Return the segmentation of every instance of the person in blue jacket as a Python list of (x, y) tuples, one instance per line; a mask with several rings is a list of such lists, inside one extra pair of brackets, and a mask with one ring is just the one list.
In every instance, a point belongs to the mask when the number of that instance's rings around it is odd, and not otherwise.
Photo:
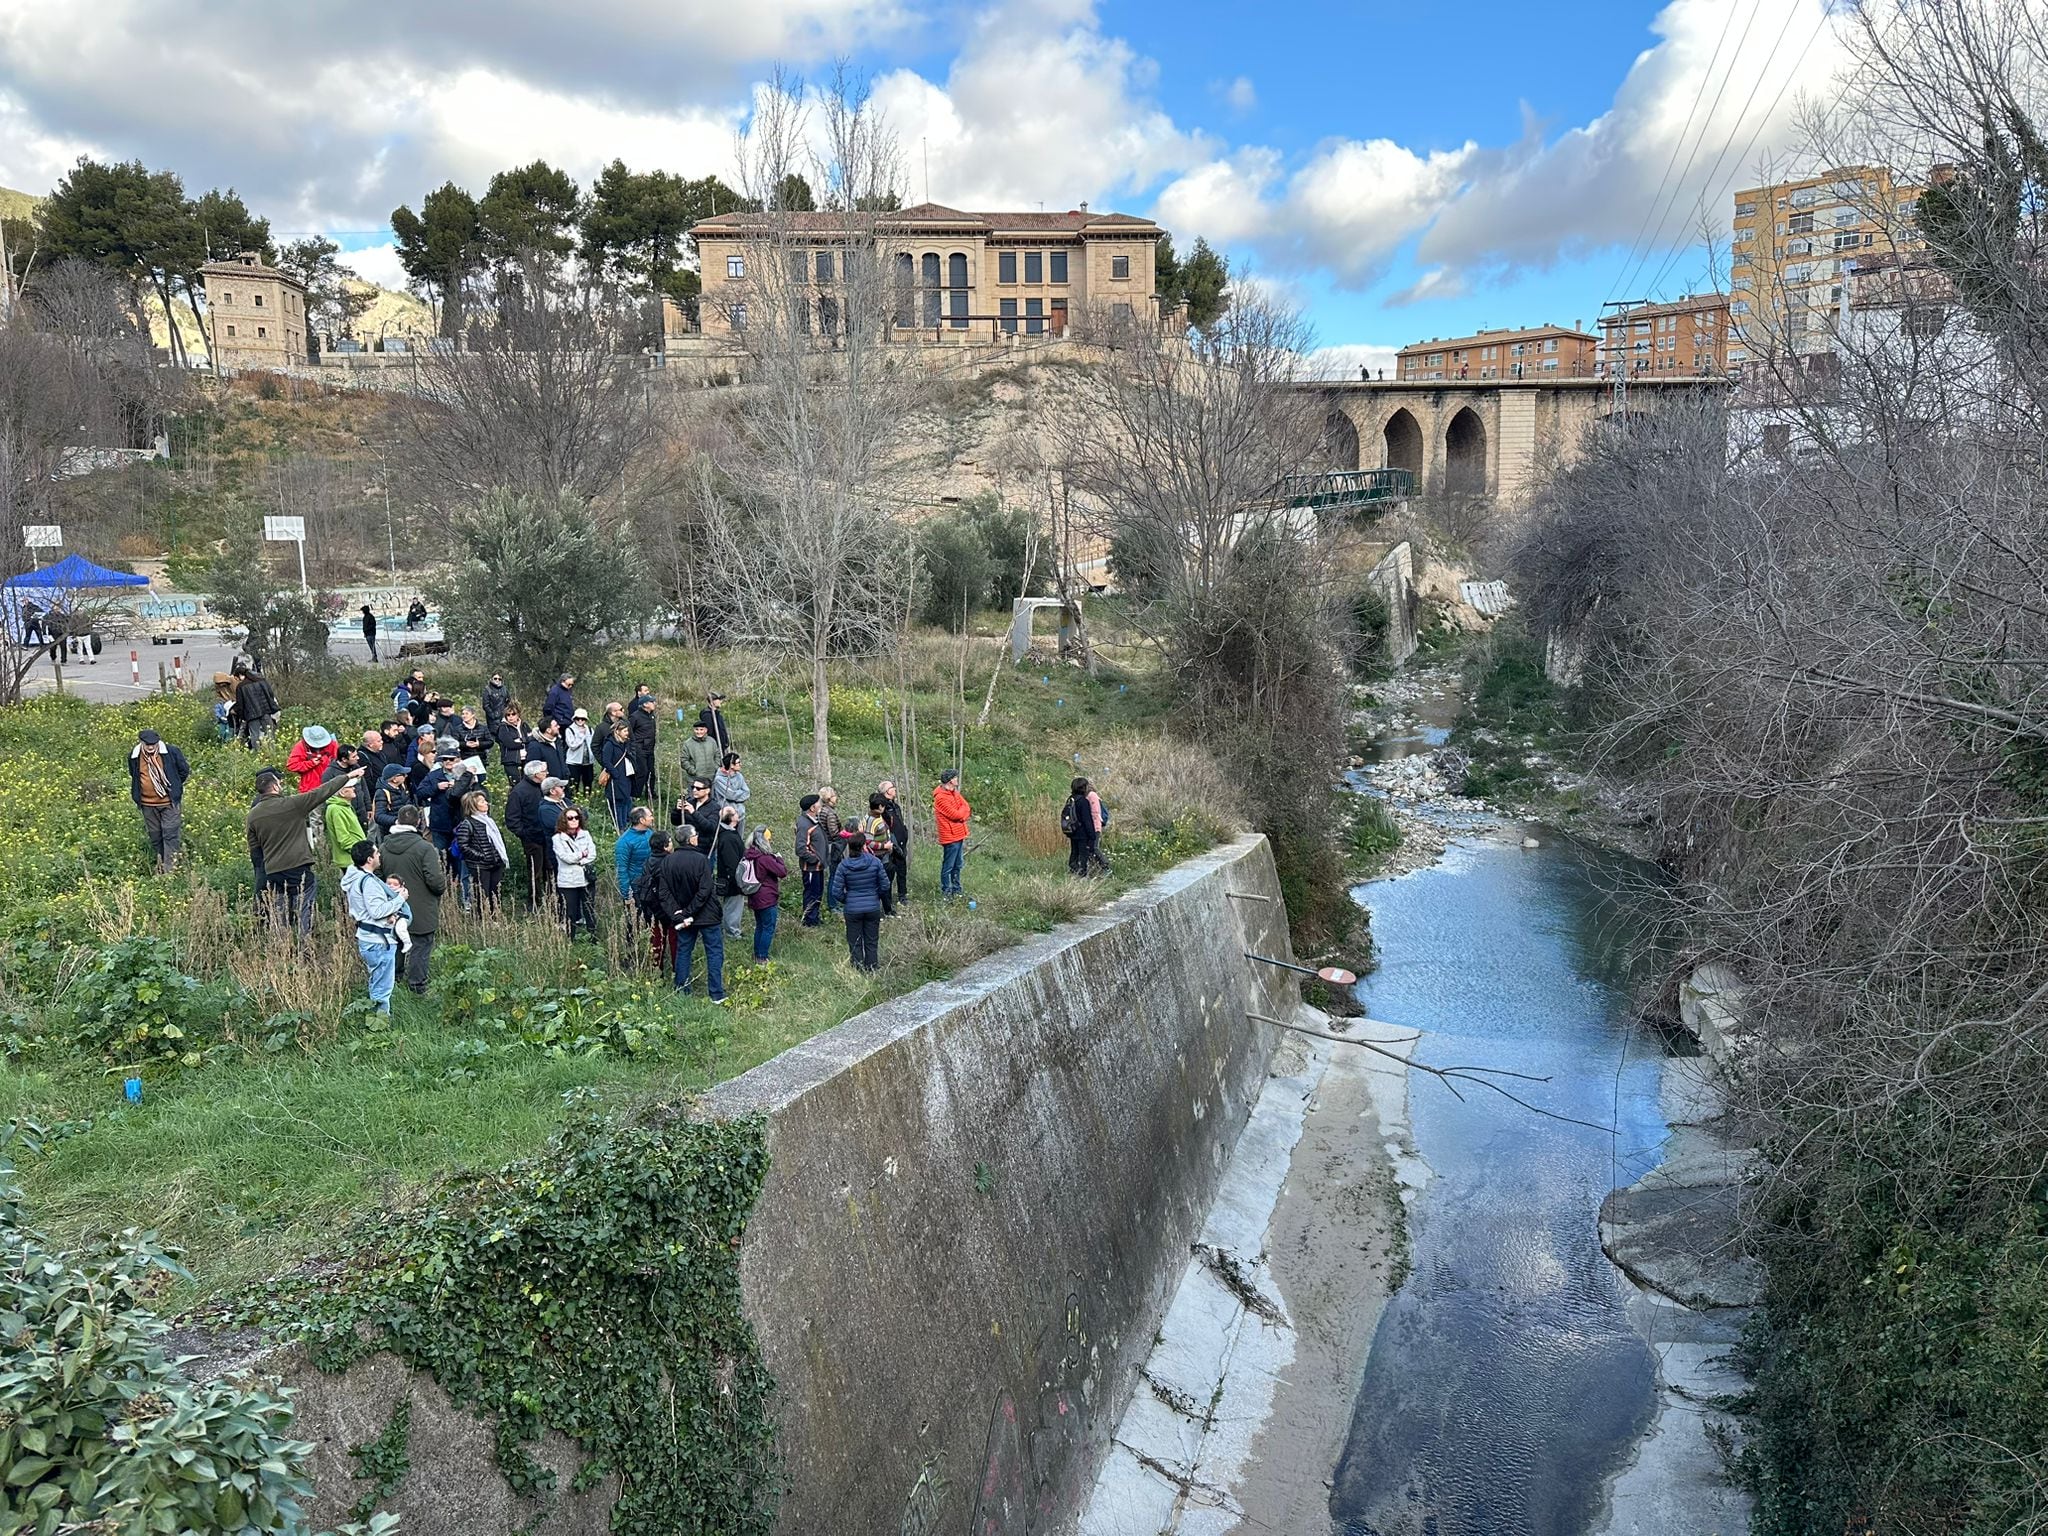
[(573, 692), (577, 677), (572, 673), (565, 673), (549, 689), (543, 704), (542, 718), (555, 720), (559, 728), (566, 730), (573, 718), (576, 704)]
[(618, 891), (630, 912), (633, 902), (633, 886), (651, 859), (650, 844), (654, 829), (654, 815), (647, 807), (633, 807), (626, 813), (623, 830), (619, 833), (614, 846), (614, 860)]
[(879, 970), (879, 933), (885, 893), (890, 879), (883, 862), (867, 850), (866, 837), (856, 830), (847, 837), (848, 854), (831, 876), (830, 894), (835, 904), (844, 912), (850, 958), (857, 969), (870, 972)]

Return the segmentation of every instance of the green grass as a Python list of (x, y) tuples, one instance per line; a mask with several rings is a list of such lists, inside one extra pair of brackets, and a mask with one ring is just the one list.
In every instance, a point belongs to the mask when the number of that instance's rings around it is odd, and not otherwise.
[[(966, 729), (966, 791), (977, 812), (965, 881), (976, 910), (939, 904), (928, 786), (948, 757), (958, 642), (919, 636), (907, 661), (925, 751), (919, 762), (912, 907), (883, 927), (883, 973), (865, 978), (848, 967), (840, 925), (803, 930), (790, 881), (772, 963), (756, 970), (749, 937), (727, 949), (732, 1008), (674, 997), (651, 969), (636, 969), (616, 900), (605, 910), (606, 944), (568, 946), (551, 927), (520, 919), (486, 925), (445, 906), (434, 992), (420, 1000), (400, 990), (388, 1030), (347, 1006), (363, 989), (353, 947), (324, 915), (310, 957), (277, 952), (252, 925), (239, 821), (254, 760), (205, 740), (202, 704), (177, 699), (115, 708), (44, 699), (0, 714), (0, 818), (23, 830), (0, 912), (0, 1116), (59, 1128), (41, 1153), (19, 1159), (33, 1219), (61, 1245), (91, 1232), (141, 1226), (182, 1247), (193, 1276), (169, 1305), (204, 1302), (325, 1248), (355, 1212), (419, 1202), (447, 1172), (496, 1166), (531, 1151), (563, 1122), (567, 1095), (620, 1103), (699, 1092), (870, 1006), (1110, 898), (1235, 830), (1226, 783), (1209, 760), (1156, 734), (1166, 704), (1133, 678), (1004, 673), (990, 726)], [(238, 988), (243, 1002), (198, 1067), (147, 1067), (140, 1106), (122, 1103), (120, 1063), (66, 1047), (77, 973), (103, 945), (134, 932), (172, 939), (189, 974)], [(648, 649), (578, 689), (592, 709), (646, 677), (665, 703), (660, 761), (674, 772), (674, 705), (721, 681), (754, 794), (752, 809), (786, 842), (807, 771), (790, 769), (778, 695), (737, 686), (745, 658)], [(191, 754), (197, 778), (188, 791), (189, 870), (166, 880), (151, 877), (126, 782), (125, 753), (141, 723), (154, 725)], [(638, 1048), (533, 1044), (504, 1023), (506, 990), (528, 985), (552, 996), (582, 984), (601, 990), (634, 1028)], [(834, 696), (834, 775), (847, 808), (884, 774), (883, 677), (848, 671)], [(1111, 876), (1079, 887), (1066, 877), (1056, 811), (1077, 753), (1112, 805)], [(346, 737), (384, 715), (386, 669), (353, 673), (287, 701), (286, 730), (317, 718)], [(984, 639), (970, 653), (965, 719), (978, 711), (994, 648)], [(481, 679), (449, 668), (429, 678), (467, 697)], [(498, 1000), (466, 1010), (450, 991), (482, 987)], [(489, 951), (468, 982), (459, 945)], [(791, 695), (791, 717), (808, 721), (808, 697)]]

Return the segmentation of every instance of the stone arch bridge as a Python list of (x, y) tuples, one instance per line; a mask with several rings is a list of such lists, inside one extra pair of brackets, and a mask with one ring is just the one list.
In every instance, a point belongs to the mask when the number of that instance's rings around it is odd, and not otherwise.
[[(1430, 382), (1350, 381), (1298, 385), (1316, 392), (1326, 403), (1324, 450), (1329, 469), (1399, 468), (1413, 473), (1420, 493), (1515, 499), (1529, 487), (1539, 463), (1553, 452), (1561, 461), (1573, 458), (1588, 431), (1614, 419), (1615, 401), (1611, 382), (1595, 379)], [(1627, 389), (1627, 415), (1649, 414), (1704, 395), (1718, 397), (1728, 386), (1723, 378), (1632, 380)]]

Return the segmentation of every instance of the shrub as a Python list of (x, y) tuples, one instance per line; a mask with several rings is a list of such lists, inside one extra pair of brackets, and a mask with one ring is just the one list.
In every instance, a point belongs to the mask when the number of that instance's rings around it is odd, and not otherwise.
[[(147, 1295), (176, 1264), (150, 1234), (133, 1231), (92, 1250), (60, 1254), (27, 1225), (12, 1165), (0, 1156), (0, 1332), (11, 1345), (0, 1381), (0, 1529), (36, 1533), (194, 1531), (305, 1533), (309, 1445), (288, 1438), (290, 1403), (260, 1388), (190, 1381), (160, 1345), (168, 1327), (146, 1307)], [(394, 1517), (378, 1516), (348, 1532), (389, 1532), (397, 1527)]]
[(238, 988), (202, 982), (182, 971), (177, 947), (164, 939), (135, 934), (105, 947), (94, 964), (78, 976), (67, 995), (70, 1044), (115, 1062), (176, 1061), (188, 1066), (198, 1066), (205, 1048), (223, 1038), (224, 1028), (245, 1002)]
[(1024, 877), (1018, 884), (1017, 895), (1021, 905), (1037, 920), (1037, 925), (1048, 929), (1093, 912), (1102, 902), (1102, 888), (1093, 881), (1077, 879), (1067, 874), (1032, 874)]

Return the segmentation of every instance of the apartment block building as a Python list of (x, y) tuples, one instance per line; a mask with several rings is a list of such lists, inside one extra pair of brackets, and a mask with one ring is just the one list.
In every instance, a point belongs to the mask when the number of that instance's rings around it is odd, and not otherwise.
[(1886, 167), (1860, 165), (1836, 168), (1822, 174), (1739, 191), (1735, 194), (1731, 256), (1729, 369), (1738, 374), (1750, 363), (1774, 357), (1796, 359), (1831, 351), (1849, 288), (1846, 275), (1857, 261), (1892, 255), (1910, 256), (1925, 247), (1913, 222), (1920, 187), (1902, 182)]
[(1403, 381), (1504, 380), (1594, 376), (1597, 369), (1599, 338), (1576, 327), (1568, 328), (1546, 324), (1532, 328), (1483, 329), (1470, 336), (1417, 342), (1398, 351), (1396, 377)]
[(207, 263), (200, 271), (207, 310), (210, 355), (216, 367), (241, 368), (303, 364), (309, 360), (305, 286), (290, 275), (264, 265), (258, 252), (243, 252), (233, 258)]
[(1721, 376), (1727, 373), (1730, 336), (1730, 297), (1725, 293), (1694, 294), (1666, 303), (1636, 305), (1614, 311), (1602, 319), (1602, 376), (1610, 377), (1623, 370), (1631, 377), (1676, 377)]
[[(764, 301), (801, 302), (805, 319), (821, 336), (839, 333), (850, 323), (854, 277), (860, 263), (880, 260), (890, 272), (881, 326), (894, 338), (933, 340), (1062, 335), (1085, 315), (1154, 321), (1155, 251), (1162, 229), (1148, 220), (1117, 213), (1091, 213), (1085, 206), (1064, 212), (964, 211), (928, 203), (878, 216), (872, 227), (851, 234), (843, 214), (810, 211), (774, 217), (745, 212), (714, 216), (693, 226), (702, 276), (701, 323), (707, 333), (744, 331), (755, 308)], [(782, 261), (785, 270), (765, 274), (762, 262)]]

